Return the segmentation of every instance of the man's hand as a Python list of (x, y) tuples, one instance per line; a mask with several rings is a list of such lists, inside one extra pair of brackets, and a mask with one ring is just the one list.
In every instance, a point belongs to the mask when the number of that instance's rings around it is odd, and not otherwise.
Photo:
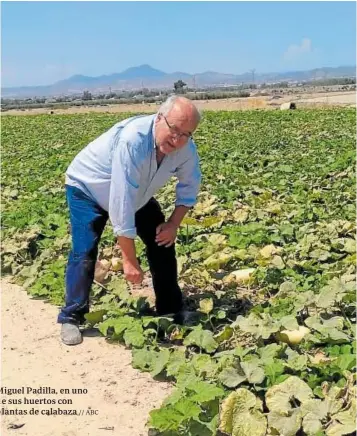
[(165, 245), (163, 246), (167, 247), (173, 245), (176, 239), (178, 227), (173, 223), (169, 221), (167, 222), (161, 223), (156, 229), (156, 238), (155, 240), (159, 246)]
[(136, 257), (136, 253), (134, 239), (128, 238), (123, 236), (119, 236), (117, 241), (122, 253), (123, 259), (123, 265), (124, 275), (127, 280), (134, 284), (141, 284), (144, 275), (142, 270)]
[(143, 280), (144, 274), (138, 262), (134, 263), (127, 261), (124, 260), (123, 265), (124, 274), (126, 279), (127, 280), (134, 284), (141, 284)]

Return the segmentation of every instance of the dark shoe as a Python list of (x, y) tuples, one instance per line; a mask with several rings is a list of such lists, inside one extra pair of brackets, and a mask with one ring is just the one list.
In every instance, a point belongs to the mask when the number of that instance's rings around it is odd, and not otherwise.
[(183, 310), (180, 311), (175, 314), (174, 313), (173, 319), (174, 323), (187, 326), (191, 326), (198, 323), (199, 319), (200, 319), (200, 315), (198, 312)]
[(63, 323), (61, 329), (61, 339), (64, 344), (69, 345), (76, 345), (81, 343), (82, 341), (82, 335), (79, 329), (78, 325), (69, 323)]

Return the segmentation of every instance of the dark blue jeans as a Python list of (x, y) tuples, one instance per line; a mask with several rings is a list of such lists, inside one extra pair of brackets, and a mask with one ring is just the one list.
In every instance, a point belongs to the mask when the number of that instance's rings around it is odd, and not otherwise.
[[(94, 277), (95, 265), (98, 254), (98, 245), (108, 218), (108, 213), (78, 188), (66, 185), (66, 196), (69, 209), (72, 237), (72, 248), (70, 252), (65, 275), (66, 292), (65, 303), (58, 316), (58, 323), (71, 323), (80, 324), (84, 322), (84, 314), (89, 312), (89, 296)], [(182, 308), (182, 294), (177, 282), (177, 264), (174, 244), (170, 247), (158, 246), (155, 240), (157, 226), (166, 220), (157, 201), (152, 197), (149, 202), (135, 213), (135, 222), (138, 236), (142, 239), (145, 245), (156, 298), (156, 310), (159, 315), (179, 312)]]

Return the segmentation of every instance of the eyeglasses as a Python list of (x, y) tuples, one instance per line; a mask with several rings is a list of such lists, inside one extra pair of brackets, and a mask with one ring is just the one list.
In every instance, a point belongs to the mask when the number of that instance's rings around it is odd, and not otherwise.
[(171, 135), (175, 138), (179, 140), (183, 138), (187, 141), (192, 138), (192, 133), (184, 133), (179, 131), (174, 125), (170, 125), (165, 116), (161, 114), (165, 121), (168, 127), (171, 132)]

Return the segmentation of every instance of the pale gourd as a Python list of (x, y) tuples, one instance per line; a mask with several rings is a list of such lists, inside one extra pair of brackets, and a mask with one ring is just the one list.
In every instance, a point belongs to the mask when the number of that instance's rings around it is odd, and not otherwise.
[(225, 277), (223, 278), (223, 282), (225, 285), (232, 286), (249, 281), (249, 278), (250, 280), (252, 273), (256, 270), (253, 268), (247, 268), (249, 269), (237, 270), (232, 272)]
[(97, 260), (95, 267), (95, 269), (94, 280), (98, 282), (99, 283), (103, 283), (108, 272), (110, 267), (110, 263), (108, 260), (104, 259), (102, 260)]
[(117, 257), (113, 257), (111, 260), (111, 267), (112, 271), (116, 272), (119, 271), (123, 270), (123, 264), (121, 259)]
[(310, 331), (307, 327), (303, 326), (299, 326), (299, 329), (295, 330), (283, 330), (276, 334), (276, 337), (278, 341), (286, 343), (290, 345), (298, 345), (302, 340)]

